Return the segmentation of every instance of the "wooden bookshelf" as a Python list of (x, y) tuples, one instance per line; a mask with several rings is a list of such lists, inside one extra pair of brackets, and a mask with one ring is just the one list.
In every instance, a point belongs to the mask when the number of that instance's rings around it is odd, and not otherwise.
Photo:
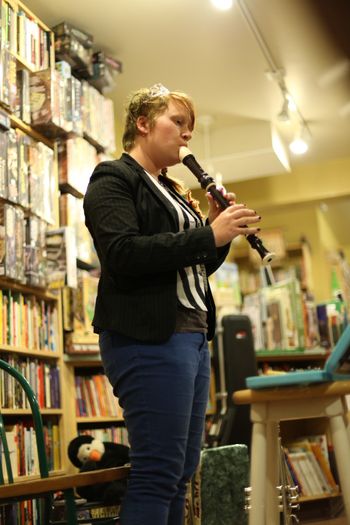
[(52, 351), (36, 350), (24, 348), (20, 348), (13, 346), (4, 345), (0, 345), (0, 353), (6, 353), (17, 354), (26, 356), (31, 357), (35, 357), (54, 360), (60, 359), (61, 356), (59, 351)]
[(88, 423), (95, 427), (96, 424), (103, 423), (112, 424), (123, 423), (123, 419), (115, 416), (95, 416), (93, 417), (77, 417), (76, 420), (77, 424), (81, 424), (82, 423), (84, 424)]
[[(5, 210), (14, 209), (18, 224), (27, 226), (27, 231), (21, 230), (24, 239), (29, 230), (28, 223), (30, 218), (43, 222), (45, 231), (59, 229), (59, 190), (70, 191), (81, 201), (83, 193), (67, 183), (62, 182), (59, 188), (58, 151), (58, 139), (64, 142), (78, 137), (92, 154), (80, 156), (88, 160), (84, 175), (87, 181), (93, 169), (99, 161), (98, 153), (108, 153), (115, 134), (110, 132), (114, 124), (113, 111), (109, 111), (111, 102), (95, 90), (93, 99), (101, 110), (91, 107), (82, 109), (83, 96), (95, 89), (85, 81), (72, 76), (69, 92), (55, 91), (61, 89), (64, 76), (55, 63), (55, 46), (53, 31), (19, 0), (6, 0), (3, 4), (11, 24), (2, 34), (3, 50), (8, 60), (8, 71), (3, 71), (2, 80), (8, 84), (0, 91), (1, 127), (0, 133), (7, 133), (1, 146), (8, 149), (10, 144), (20, 160), (19, 164), (12, 162), (11, 169), (18, 174), (5, 179), (6, 190), (2, 191), (0, 182), (0, 204)], [(80, 425), (85, 432), (87, 425), (99, 429), (123, 425), (122, 419), (116, 416), (76, 417), (76, 408), (74, 376), (77, 369), (102, 370), (97, 336), (91, 337), (89, 324), (86, 337), (79, 341), (85, 347), (97, 351), (85, 353), (80, 352), (70, 356), (64, 353), (62, 292), (56, 280), (57, 289), (49, 288), (44, 277), (45, 264), (39, 266), (43, 273), (32, 278), (32, 266), (25, 274), (25, 279), (19, 272), (15, 275), (4, 265), (3, 273), (7, 276), (0, 276), (0, 289), (6, 303), (18, 300), (17, 304), (6, 309), (6, 315), (14, 313), (8, 328), (0, 329), (0, 353), (4, 359), (28, 368), (35, 374), (33, 366), (37, 362), (44, 379), (39, 378), (42, 397), (40, 403), (48, 399), (47, 405), (59, 408), (41, 408), (43, 422), (49, 432), (52, 426), (55, 440), (59, 441), (60, 469), (50, 472), (50, 476), (74, 469), (67, 456), (67, 446), (70, 440), (77, 435)], [(31, 343), (29, 334), (24, 334), (23, 326), (29, 323), (27, 316), (35, 304), (40, 304), (39, 323), (46, 312), (54, 313), (46, 325), (55, 324), (46, 339), (45, 327), (40, 325), (38, 344)], [(32, 412), (26, 408), (2, 408), (1, 412), (10, 433), (23, 431), (23, 426), (31, 426)], [(71, 116), (70, 129), (67, 125), (68, 115), (74, 112), (61, 102), (70, 99), (73, 89), (79, 112), (77, 129)], [(59, 404), (46, 389), (46, 379), (59, 377)], [(27, 261), (38, 258), (33, 237), (23, 243), (27, 250), (22, 252)], [(71, 172), (78, 171), (77, 184), (82, 177), (82, 170), (73, 163), (77, 158), (74, 140), (71, 152)], [(29, 406), (14, 403), (14, 396), (2, 397), (3, 406)], [(107, 114), (108, 124), (100, 125), (101, 119), (97, 116), (103, 113)], [(46, 93), (43, 105), (37, 104), (36, 95)], [(14, 178), (17, 194), (10, 193), (10, 183)], [(50, 339), (53, 332), (56, 344), (51, 346), (45, 341)], [(35, 191), (34, 180), (39, 180), (39, 191)], [(42, 206), (37, 206), (38, 195), (42, 195)], [(54, 186), (55, 190), (48, 197), (46, 191)], [(34, 479), (39, 476), (20, 477), (15, 479)], [(21, 192), (25, 185), (28, 189), (24, 198)], [(16, 232), (10, 236), (6, 231), (7, 238), (16, 239)], [(53, 460), (57, 464), (57, 447), (53, 446), (56, 456)], [(39, 168), (32, 162), (40, 158)], [(87, 118), (87, 111), (95, 118)], [(46, 120), (46, 108), (50, 115)], [(88, 263), (79, 262), (87, 268)], [(8, 255), (12, 246), (8, 245)], [(46, 245), (46, 258), (49, 250)], [(17, 307), (20, 314), (16, 317)], [(15, 100), (15, 82), (17, 95)], [(90, 98), (85, 95), (85, 102)], [(50, 172), (50, 179), (45, 178)]]
[(20, 292), (27, 295), (32, 295), (40, 299), (42, 299), (48, 302), (57, 302), (59, 299), (58, 295), (51, 292), (46, 288), (36, 287), (22, 284), (6, 278), (2, 276), (0, 279), (0, 289), (5, 290), (9, 290), (13, 291)]
[[(28, 368), (37, 362), (48, 373), (55, 372), (55, 381), (59, 381), (58, 392), (52, 384), (52, 375), (41, 378), (39, 385), (45, 402), (45, 395), (53, 396), (48, 403), (59, 408), (41, 408), (44, 426), (54, 427), (54, 432), (58, 432), (59, 451), (55, 448), (56, 459), (60, 456), (60, 468), (49, 475), (57, 475), (64, 472), (68, 461), (64, 436), (68, 424), (64, 410), (66, 391), (62, 386), (63, 374), (63, 351), (61, 301), (60, 295), (56, 292), (48, 289), (47, 285), (38, 286), (26, 283), (41, 283), (45, 280), (29, 280), (27, 272), (24, 277), (10, 274), (4, 265), (0, 279), (0, 288), (3, 297), (18, 296), (22, 300), (12, 309), (9, 305), (6, 309), (7, 317), (6, 328), (2, 329), (0, 351), (3, 359), (29, 364)], [(3, 125), (1, 133), (14, 134), (17, 141), (23, 136), (26, 149), (28, 164), (24, 166), (17, 163), (17, 158), (23, 163), (22, 150), (16, 153), (16, 162), (10, 169), (17, 170), (15, 178), (18, 192), (15, 196), (1, 192), (0, 205), (20, 210), (26, 222), (33, 217), (43, 222), (46, 228), (58, 221), (58, 199), (59, 191), (57, 179), (57, 158), (54, 141), (44, 133), (40, 132), (19, 117), (12, 99), (0, 101)], [(54, 40), (52, 31), (19, 0), (11, 0), (3, 3), (3, 9), (12, 9), (8, 31), (2, 33), (2, 42), (10, 60), (11, 67), (15, 68), (14, 78), (12, 68), (10, 76), (5, 70), (1, 81), (8, 83), (18, 82), (18, 72), (27, 77), (42, 67), (54, 68)], [(52, 170), (47, 169), (45, 173), (50, 177), (50, 187), (54, 188), (50, 196), (50, 218), (39, 217), (40, 208), (31, 207), (30, 202), (38, 202), (41, 193), (31, 188), (31, 197), (29, 197), (29, 185), (33, 183), (29, 178), (28, 171), (22, 176), (18, 167), (25, 170), (29, 163), (29, 147), (38, 148), (50, 148), (50, 154)], [(22, 423), (26, 426), (32, 426), (32, 411), (26, 408), (0, 408), (6, 428), (15, 428)], [(36, 29), (30, 40), (31, 50), (36, 46), (35, 55), (23, 51), (23, 42), (28, 43), (23, 30), (28, 31), (31, 24), (37, 24)], [(25, 344), (31, 338), (24, 330), (28, 328), (29, 318), (38, 331), (38, 345), (31, 343), (29, 349)], [(35, 305), (40, 305), (40, 320), (32, 321), (28, 315), (35, 315), (29, 310), (39, 307)], [(39, 182), (43, 181), (44, 171), (42, 166), (38, 168), (31, 163), (32, 174), (36, 168)], [(15, 480), (34, 479), (40, 476), (17, 476), (14, 471)], [(21, 193), (23, 189), (21, 176), (26, 183), (26, 198), (22, 198)], [(28, 240), (23, 232), (24, 244), (29, 245), (33, 241), (32, 237)], [(25, 257), (28, 253), (23, 250), (21, 263), (25, 268)], [(2, 398), (5, 406), (12, 406), (12, 402)], [(10, 331), (17, 330), (18, 338), (13, 336)], [(9, 188), (8, 178), (6, 180), (6, 193)], [(16, 269), (19, 256), (16, 252)], [(11, 236), (16, 239), (17, 230)], [(1, 312), (4, 316), (5, 302)], [(48, 200), (42, 208), (49, 206)], [(18, 307), (18, 318), (14, 316)], [(48, 390), (48, 379), (52, 390)], [(50, 351), (49, 340), (53, 343)], [(39, 332), (47, 330), (46, 335)], [(10, 125), (11, 131), (5, 131)], [(50, 317), (44, 318), (50, 311)], [(8, 248), (5, 243), (5, 253)], [(15, 145), (19, 148), (20, 142)], [(30, 24), (25, 23), (30, 19)]]
[[(6, 408), (1, 410), (2, 415), (21, 416), (31, 416), (32, 413), (30, 409), (6, 409)], [(48, 416), (57, 415), (62, 416), (64, 410), (60, 409), (55, 409), (41, 408), (40, 411), (43, 417), (44, 416)]]
[(335, 493), (322, 495), (314, 496), (307, 496), (309, 497), (301, 496), (299, 498), (299, 503), (316, 502), (322, 500), (326, 500), (334, 498), (338, 498), (342, 496), (341, 492), (337, 492)]

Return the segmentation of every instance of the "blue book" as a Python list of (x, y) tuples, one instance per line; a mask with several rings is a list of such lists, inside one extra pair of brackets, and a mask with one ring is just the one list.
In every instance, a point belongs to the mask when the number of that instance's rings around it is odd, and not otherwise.
[(350, 380), (350, 325), (348, 325), (340, 337), (333, 350), (324, 365), (323, 369), (319, 370), (292, 371), (284, 374), (274, 375), (265, 375), (250, 377), (246, 378), (246, 384), (248, 388), (254, 389), (269, 388), (292, 385), (305, 384), (310, 384), (342, 380)]

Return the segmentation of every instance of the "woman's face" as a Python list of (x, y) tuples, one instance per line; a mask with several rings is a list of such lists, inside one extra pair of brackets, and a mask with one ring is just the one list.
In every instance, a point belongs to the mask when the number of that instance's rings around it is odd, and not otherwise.
[(179, 163), (179, 148), (188, 144), (192, 136), (192, 125), (190, 116), (186, 107), (179, 102), (170, 100), (167, 109), (160, 115), (156, 117), (152, 127), (147, 122), (146, 145), (148, 154), (156, 166), (160, 169)]

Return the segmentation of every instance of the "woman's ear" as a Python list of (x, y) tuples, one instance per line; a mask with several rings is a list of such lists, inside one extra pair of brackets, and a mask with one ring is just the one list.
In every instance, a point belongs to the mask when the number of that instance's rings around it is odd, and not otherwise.
[(148, 133), (149, 129), (150, 129), (149, 122), (146, 116), (140, 116), (137, 118), (136, 125), (138, 130), (141, 135), (144, 136)]

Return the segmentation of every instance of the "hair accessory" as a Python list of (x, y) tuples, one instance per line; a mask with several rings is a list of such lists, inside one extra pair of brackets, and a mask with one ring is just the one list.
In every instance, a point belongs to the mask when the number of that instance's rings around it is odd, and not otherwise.
[(159, 97), (169, 95), (170, 91), (170, 90), (160, 83), (157, 83), (150, 87), (149, 92), (149, 96), (153, 98), (155, 97)]

